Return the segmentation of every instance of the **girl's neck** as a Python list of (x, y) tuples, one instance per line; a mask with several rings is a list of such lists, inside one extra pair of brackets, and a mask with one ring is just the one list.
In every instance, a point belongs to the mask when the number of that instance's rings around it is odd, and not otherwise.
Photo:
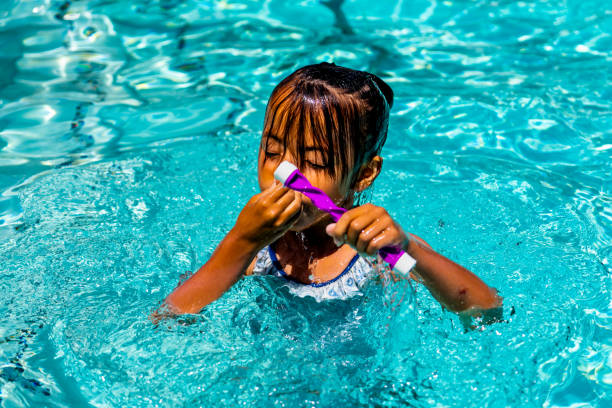
[[(326, 232), (326, 227), (334, 221), (328, 216), (324, 216), (309, 227), (301, 231), (289, 231), (274, 243), (274, 249), (298, 255), (298, 251), (308, 259), (319, 259), (324, 258), (338, 251), (339, 247), (335, 244), (333, 240)], [(342, 202), (335, 204), (348, 209), (353, 207), (354, 197), (354, 193), (352, 192)], [(298, 250), (303, 248), (303, 252)], [(348, 203), (351, 203), (349, 207)]]
[(355, 251), (346, 245), (339, 247), (335, 245), (332, 238), (325, 233), (325, 229), (314, 229), (310, 228), (300, 232), (290, 231), (276, 241), (273, 245), (273, 249), (277, 256), (285, 273), (293, 280), (306, 284), (325, 282), (337, 277), (355, 255)]
[(304, 254), (309, 258), (319, 259), (330, 255), (335, 252), (338, 248), (331, 237), (325, 232), (325, 228), (314, 228), (312, 227), (299, 232), (295, 231), (289, 231), (277, 241), (275, 247), (290, 248), (297, 252), (303, 252), (298, 249), (302, 249)]

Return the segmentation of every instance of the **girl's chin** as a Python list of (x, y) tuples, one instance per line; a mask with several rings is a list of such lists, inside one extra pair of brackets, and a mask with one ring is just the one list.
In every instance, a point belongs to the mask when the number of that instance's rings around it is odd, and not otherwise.
[(331, 222), (333, 222), (331, 219), (327, 220), (329, 222), (323, 222), (326, 218), (330, 217), (323, 213), (316, 216), (310, 216), (303, 214), (293, 226), (288, 230), (296, 232), (301, 232), (319, 224), (325, 224), (325, 226)]
[(294, 224), (290, 229), (289, 227), (289, 231), (297, 232), (301, 232), (310, 227), (315, 223), (309, 222), (303, 222), (300, 220)]

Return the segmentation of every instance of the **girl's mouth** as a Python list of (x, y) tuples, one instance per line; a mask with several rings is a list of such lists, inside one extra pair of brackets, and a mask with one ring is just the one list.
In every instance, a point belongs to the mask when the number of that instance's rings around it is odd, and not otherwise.
[(328, 214), (320, 210), (310, 203), (303, 202), (302, 211), (298, 219), (295, 223), (289, 230), (296, 231), (301, 231), (310, 227), (320, 222), (326, 218), (330, 217)]

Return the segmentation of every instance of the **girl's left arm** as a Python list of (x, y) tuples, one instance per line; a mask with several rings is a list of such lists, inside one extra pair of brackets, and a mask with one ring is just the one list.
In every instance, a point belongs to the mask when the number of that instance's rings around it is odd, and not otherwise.
[(358, 252), (374, 255), (382, 248), (389, 245), (399, 245), (418, 262), (412, 272), (420, 282), (424, 284), (432, 294), (443, 306), (455, 312), (465, 312), (472, 313), (501, 307), (502, 301), (496, 290), (486, 284), (472, 272), (435, 251), (421, 239), (411, 234), (406, 234), (402, 229), (389, 215), (384, 208), (368, 204), (348, 210), (336, 224), (330, 224), (327, 228), (327, 233), (333, 237), (337, 243), (346, 243), (354, 247)]

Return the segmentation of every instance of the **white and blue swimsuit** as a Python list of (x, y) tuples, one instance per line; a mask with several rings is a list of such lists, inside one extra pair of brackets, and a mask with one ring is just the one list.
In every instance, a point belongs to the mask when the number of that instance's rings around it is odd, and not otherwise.
[(335, 278), (325, 282), (307, 284), (291, 280), (282, 267), (273, 250), (268, 246), (259, 251), (256, 258), (256, 262), (253, 271), (253, 275), (272, 275), (284, 278), (285, 284), (291, 293), (300, 297), (312, 296), (318, 301), (333, 299), (344, 299), (359, 295), (362, 293), (361, 289), (374, 273), (372, 263), (356, 254), (345, 269)]

